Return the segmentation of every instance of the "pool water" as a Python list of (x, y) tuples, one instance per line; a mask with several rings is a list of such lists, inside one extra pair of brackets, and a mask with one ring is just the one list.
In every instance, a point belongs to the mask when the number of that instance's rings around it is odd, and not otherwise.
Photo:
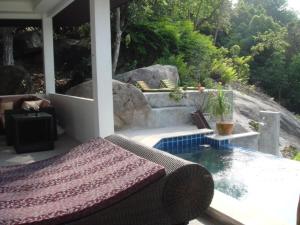
[(183, 153), (176, 155), (187, 160), (201, 164), (207, 168), (213, 175), (216, 189), (238, 200), (243, 203), (248, 204), (271, 215), (274, 215), (287, 224), (296, 225), (296, 214), (300, 191), (300, 162), (293, 161), (253, 151), (249, 151), (237, 148), (231, 149), (221, 149), (205, 148), (197, 145), (195, 146), (190, 146), (182, 150)]

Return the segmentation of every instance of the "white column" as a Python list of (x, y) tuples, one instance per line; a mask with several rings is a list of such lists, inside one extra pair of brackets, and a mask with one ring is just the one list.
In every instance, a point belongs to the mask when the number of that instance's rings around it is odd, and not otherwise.
[(44, 52), (43, 50), (44, 56), (44, 70), (45, 78), (46, 90), (46, 94), (53, 93), (55, 93), (55, 75), (54, 58), (54, 54), (53, 33), (53, 27), (52, 18), (45, 15), (44, 14), (42, 19), (43, 31), (43, 44)]
[(260, 113), (261, 122), (259, 132), (260, 132), (259, 143), (258, 141), (259, 147), (259, 151), (265, 153), (271, 154), (279, 156), (281, 155), (279, 148), (280, 130), (280, 119), (281, 115), (280, 112), (262, 111)]
[(112, 70), (111, 47), (111, 38), (110, 15), (110, 0), (90, 0), (90, 15), (91, 19), (90, 23), (91, 27), (92, 70), (93, 84), (93, 95), (95, 103), (95, 108), (96, 136), (105, 137), (110, 135), (114, 133), (113, 106), (112, 79)]

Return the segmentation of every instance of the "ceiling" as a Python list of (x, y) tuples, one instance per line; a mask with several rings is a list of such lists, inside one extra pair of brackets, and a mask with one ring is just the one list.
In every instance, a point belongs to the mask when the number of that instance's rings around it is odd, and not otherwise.
[[(79, 25), (84, 23), (89, 22), (89, 0), (0, 0), (0, 26), (39, 26), (41, 23), (41, 19), (43, 14), (47, 14), (49, 16), (53, 16), (54, 26), (58, 26), (67, 25), (65, 26)], [(110, 0), (112, 9), (124, 4), (129, 0)]]

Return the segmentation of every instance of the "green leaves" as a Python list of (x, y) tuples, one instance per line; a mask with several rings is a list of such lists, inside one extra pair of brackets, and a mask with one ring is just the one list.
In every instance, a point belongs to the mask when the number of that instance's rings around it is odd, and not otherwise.
[(223, 121), (225, 120), (225, 116), (229, 114), (231, 112), (232, 108), (232, 106), (228, 98), (225, 93), (221, 84), (218, 84), (217, 88), (217, 92), (212, 92), (208, 103), (208, 111), (213, 115)]
[(178, 55), (172, 55), (168, 57), (164, 57), (157, 60), (156, 63), (164, 65), (172, 65), (177, 67), (180, 78), (180, 85), (182, 86), (187, 85), (196, 81), (195, 77), (193, 75), (193, 66), (188, 65), (184, 60), (184, 56), (181, 54)]
[(237, 80), (237, 75), (236, 71), (230, 64), (232, 63), (230, 59), (225, 59), (221, 60), (214, 60), (213, 65), (212, 63), (211, 77), (218, 81), (223, 83), (224, 84), (230, 83), (231, 82)]
[[(209, 87), (213, 86), (214, 82), (220, 82), (226, 84), (236, 81), (246, 84), (253, 84), (259, 86), (287, 106), (300, 111), (298, 79), (299, 75), (298, 58), (293, 56), (300, 54), (300, 23), (298, 18), (286, 8), (286, 0), (239, 0), (234, 8), (229, 0), (142, 0), (144, 1), (134, 0), (129, 5), (127, 22), (128, 22), (127, 30), (125, 31), (121, 49), (120, 72), (157, 63), (174, 65), (178, 68), (181, 85), (194, 85), (199, 82), (203, 83)], [(297, 102), (295, 108), (291, 102)]]

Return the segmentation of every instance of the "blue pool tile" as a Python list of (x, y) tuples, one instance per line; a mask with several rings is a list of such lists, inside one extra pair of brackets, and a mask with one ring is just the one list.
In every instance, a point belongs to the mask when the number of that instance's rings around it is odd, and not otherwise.
[(164, 138), (153, 146), (155, 148), (168, 152), (172, 154), (177, 154), (187, 152), (187, 153), (193, 151), (199, 150), (196, 146), (207, 144), (211, 145), (212, 147), (219, 148), (231, 148), (229, 140), (224, 140), (220, 141), (212, 139), (206, 136), (209, 134), (193, 134), (195, 135), (190, 135), (182, 136), (178, 137)]
[(179, 146), (177, 141), (175, 148), (174, 147), (174, 151), (178, 152)]
[(204, 138), (202, 138), (199, 140), (199, 144), (203, 145), (204, 143)]
[(207, 140), (208, 144), (213, 145), (213, 143), (212, 139), (208, 138)]
[(176, 148), (177, 144), (178, 143), (174, 141), (173, 143), (172, 141), (172, 150), (173, 152)]

